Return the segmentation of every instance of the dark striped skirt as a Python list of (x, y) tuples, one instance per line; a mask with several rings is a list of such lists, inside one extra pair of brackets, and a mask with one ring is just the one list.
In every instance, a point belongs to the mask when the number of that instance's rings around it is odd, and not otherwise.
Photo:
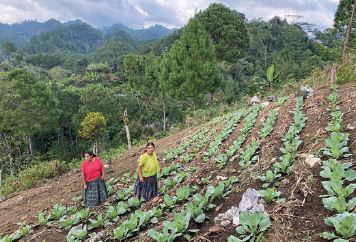
[(134, 195), (137, 197), (146, 201), (148, 201), (157, 196), (158, 194), (158, 184), (157, 175), (153, 175), (155, 176), (145, 177), (144, 176), (144, 181), (142, 182), (139, 181), (139, 177), (137, 180), (135, 184), (134, 191)]
[(87, 188), (84, 192), (83, 197), (85, 207), (94, 207), (104, 202), (106, 202), (105, 201), (107, 197), (107, 193), (106, 186), (104, 181), (100, 179), (95, 180), (90, 182), (87, 182)]

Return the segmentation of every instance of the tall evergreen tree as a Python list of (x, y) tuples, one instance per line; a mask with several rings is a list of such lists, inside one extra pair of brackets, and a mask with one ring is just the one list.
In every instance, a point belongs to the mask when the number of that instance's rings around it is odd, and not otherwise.
[(207, 9), (199, 13), (197, 16), (200, 20), (206, 31), (210, 36), (214, 43), (216, 48), (216, 52), (218, 59), (230, 62), (236, 62), (240, 58), (244, 56), (245, 49), (249, 46), (249, 42), (248, 35), (245, 25), (244, 20), (244, 15), (221, 4), (217, 3), (214, 3), (209, 5)]
[(2, 47), (2, 50), (7, 57), (9, 63), (10, 65), (10, 57), (12, 53), (16, 51), (16, 49), (15, 45), (11, 42), (5, 42), (4, 44), (3, 42), (1, 49)]
[(220, 80), (219, 70), (214, 48), (212, 41), (197, 18), (192, 18), (183, 31), (180, 39), (176, 41), (170, 50), (165, 56), (161, 63), (161, 85), (164, 91), (165, 91), (174, 97), (183, 100), (189, 100), (193, 102), (194, 109), (203, 103), (204, 97), (207, 93), (211, 93), (218, 87)]
[(356, 36), (355, 31), (351, 31), (356, 28), (356, 19), (355, 15), (356, 1), (354, 0), (341, 0), (338, 6), (338, 8), (335, 14), (334, 22), (334, 26), (338, 31), (340, 33), (344, 36), (343, 56), (345, 56), (345, 52), (348, 45), (349, 46), (353, 49), (356, 45)]

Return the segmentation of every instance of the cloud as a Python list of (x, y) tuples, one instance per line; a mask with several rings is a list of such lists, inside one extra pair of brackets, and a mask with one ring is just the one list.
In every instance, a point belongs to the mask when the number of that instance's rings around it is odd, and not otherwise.
[(297, 21), (307, 22), (315, 25), (322, 29), (326, 28), (331, 27), (333, 23), (334, 13), (336, 12), (338, 1), (332, 0), (325, 0), (321, 1), (317, 0), (298, 0), (290, 1), (267, 0), (263, 1), (253, 0), (245, 1), (241, 0), (237, 1), (230, 0), (220, 1), (224, 3), (240, 12), (245, 13), (249, 19), (254, 18), (262, 17), (264, 19), (269, 19), (276, 15), (283, 17), (286, 15), (299, 15), (303, 17)]
[[(66, 21), (76, 19), (81, 19), (97, 27), (108, 25), (119, 22), (131, 27), (139, 28), (149, 26), (155, 24), (161, 24), (171, 27), (180, 27), (186, 24), (189, 18), (193, 16), (195, 12), (205, 8), (214, 1), (210, 0), (112, 0), (0, 0), (0, 22), (5, 23), (12, 23), (30, 19), (36, 19), (40, 21), (45, 21), (51, 18), (57, 19), (61, 21)], [(308, 22), (314, 24), (320, 28), (326, 28), (332, 26), (334, 14), (338, 4), (338, 0), (271, 0), (217, 0), (229, 7), (235, 9), (239, 12), (244, 13), (248, 19), (259, 18), (268, 19), (276, 15), (281, 16), (292, 14), (302, 15), (304, 17), (299, 21)]]

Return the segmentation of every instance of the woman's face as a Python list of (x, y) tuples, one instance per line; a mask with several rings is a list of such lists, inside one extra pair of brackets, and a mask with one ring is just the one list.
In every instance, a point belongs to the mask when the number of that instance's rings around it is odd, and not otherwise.
[(86, 154), (84, 155), (85, 161), (91, 161), (92, 160), (92, 156), (88, 155), (90, 154)]
[(146, 147), (146, 153), (150, 155), (154, 152), (155, 149), (154, 146), (150, 145)]

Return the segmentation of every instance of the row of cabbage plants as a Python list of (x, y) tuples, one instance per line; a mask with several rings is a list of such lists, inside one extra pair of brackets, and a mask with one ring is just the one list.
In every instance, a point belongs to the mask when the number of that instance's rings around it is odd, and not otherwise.
[(356, 183), (353, 182), (356, 180), (356, 171), (351, 168), (351, 162), (343, 162), (343, 159), (350, 157), (348, 144), (349, 138), (349, 134), (342, 131), (343, 126), (342, 121), (343, 114), (338, 104), (338, 99), (337, 86), (332, 84), (331, 89), (331, 94), (327, 97), (330, 104), (329, 112), (331, 119), (326, 129), (329, 133), (329, 137), (325, 140), (325, 146), (323, 153), (327, 160), (323, 161), (323, 165), (321, 169), (320, 176), (325, 179), (322, 183), (322, 185), (328, 194), (322, 195), (322, 202), (325, 208), (333, 212), (334, 216), (329, 217), (325, 219), (325, 224), (333, 228), (336, 232), (324, 232), (319, 235), (324, 239), (331, 240), (335, 242), (345, 242), (356, 236), (356, 214), (353, 212), (356, 206), (356, 197), (352, 197), (356, 188)]

